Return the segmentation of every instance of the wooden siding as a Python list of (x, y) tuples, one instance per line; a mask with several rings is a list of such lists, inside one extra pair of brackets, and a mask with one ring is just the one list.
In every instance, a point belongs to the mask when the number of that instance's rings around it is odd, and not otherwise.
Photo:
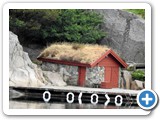
[(82, 88), (85, 84), (86, 72), (86, 67), (78, 67), (78, 74), (79, 72), (78, 77), (78, 86), (82, 86)]

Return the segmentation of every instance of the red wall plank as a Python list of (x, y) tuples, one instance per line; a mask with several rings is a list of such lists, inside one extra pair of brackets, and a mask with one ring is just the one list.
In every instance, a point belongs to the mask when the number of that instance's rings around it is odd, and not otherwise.
[(104, 88), (109, 88), (107, 89), (112, 88), (118, 88), (119, 73), (119, 67), (114, 66), (116, 67), (111, 67), (107, 66), (106, 68), (105, 66), (105, 77), (104, 82), (101, 83), (101, 87)]
[(112, 79), (111, 77), (112, 81), (112, 87), (114, 88), (118, 88), (118, 84), (119, 76), (119, 68), (115, 67), (112, 67)]
[(119, 65), (115, 59), (113, 59), (115, 58), (110, 55), (107, 55), (109, 56), (105, 58), (97, 64), (99, 65), (97, 66), (115, 66), (119, 67), (120, 65), (120, 63)]
[(111, 78), (112, 78), (111, 74), (112, 70), (111, 72), (111, 67), (105, 67), (105, 76), (104, 74), (105, 79), (104, 77), (105, 82), (110, 83), (111, 82)]
[(62, 60), (58, 60), (46, 58), (36, 58), (39, 60), (45, 62), (50, 62), (56, 64), (61, 64), (75, 66), (80, 66), (87, 67), (91, 67), (91, 65), (86, 63), (82, 63), (69, 61)]
[(85, 82), (86, 74), (86, 67), (78, 67), (78, 74), (79, 72), (78, 77), (78, 86), (83, 86), (81, 87), (85, 86)]

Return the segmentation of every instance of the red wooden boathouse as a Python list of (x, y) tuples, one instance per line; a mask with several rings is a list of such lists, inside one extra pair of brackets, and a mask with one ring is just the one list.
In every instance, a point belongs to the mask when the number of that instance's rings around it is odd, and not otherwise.
[(72, 61), (61, 60), (53, 59), (49, 58), (39, 57), (37, 59), (44, 62), (48, 62), (56, 64), (61, 64), (73, 66), (78, 66), (78, 80), (77, 82), (78, 86), (85, 86), (86, 70), (86, 68), (92, 68), (97, 66), (106, 68), (105, 69), (104, 76), (104, 80), (105, 81), (101, 82), (101, 88), (118, 88), (119, 78), (119, 68), (126, 68), (128, 65), (115, 53), (112, 49), (108, 49), (103, 55), (93, 62), (91, 63), (83, 63)]

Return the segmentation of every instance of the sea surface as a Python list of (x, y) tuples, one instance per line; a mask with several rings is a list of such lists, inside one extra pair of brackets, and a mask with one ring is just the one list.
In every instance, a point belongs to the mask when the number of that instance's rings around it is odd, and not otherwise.
[(83, 104), (75, 103), (69, 103), (63, 102), (65, 103), (59, 102), (51, 102), (47, 103), (38, 101), (24, 101), (26, 100), (20, 101), (14, 100), (10, 100), (9, 103), (9, 108), (12, 109), (139, 109), (139, 107), (137, 106), (126, 105), (122, 106), (109, 105), (105, 106), (104, 104), (96, 104), (96, 105), (89, 103), (81, 103)]

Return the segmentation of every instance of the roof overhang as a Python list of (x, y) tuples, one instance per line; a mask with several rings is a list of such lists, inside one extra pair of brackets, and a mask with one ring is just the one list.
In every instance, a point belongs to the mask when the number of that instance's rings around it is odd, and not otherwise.
[(45, 62), (49, 62), (57, 64), (58, 62), (58, 64), (62, 64), (74, 66), (78, 66), (87, 67), (91, 67), (91, 65), (89, 64), (81, 63), (77, 62), (73, 62), (61, 60), (58, 60), (46, 58), (36, 58), (39, 60)]
[(47, 58), (36, 58), (39, 60), (45, 62), (49, 62), (57, 64), (58, 62), (58, 64), (62, 64), (74, 66), (89, 67), (94, 67), (102, 60), (106, 57), (106, 56), (111, 55), (116, 59), (123, 68), (127, 68), (128, 65), (111, 49), (108, 50), (108, 51), (97, 60), (94, 62), (90, 64), (84, 63), (75, 62), (71, 61), (58, 60)]

